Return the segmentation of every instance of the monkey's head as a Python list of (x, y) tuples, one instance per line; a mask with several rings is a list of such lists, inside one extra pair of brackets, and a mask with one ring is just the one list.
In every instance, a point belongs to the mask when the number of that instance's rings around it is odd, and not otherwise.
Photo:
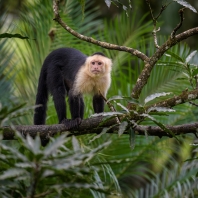
[(112, 68), (112, 63), (111, 59), (108, 58), (103, 54), (99, 52), (95, 53), (91, 56), (88, 57), (86, 61), (85, 65), (88, 69), (88, 75), (90, 75), (92, 77), (100, 77), (110, 73)]

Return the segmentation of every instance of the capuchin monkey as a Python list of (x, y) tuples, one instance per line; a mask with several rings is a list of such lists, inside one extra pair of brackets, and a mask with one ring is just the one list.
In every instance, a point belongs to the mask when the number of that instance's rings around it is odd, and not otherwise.
[[(108, 90), (110, 86), (111, 80), (111, 75), (112, 63), (111, 59), (107, 58), (103, 53), (99, 52), (95, 53), (91, 56), (87, 56), (75, 49), (71, 48), (61, 48), (51, 52), (46, 58), (43, 64), (41, 71), (38, 85), (38, 89), (36, 99), (36, 105), (39, 106), (35, 108), (34, 121), (35, 125), (45, 125), (48, 96), (50, 92), (52, 95), (56, 111), (58, 116), (59, 122), (65, 124), (67, 130), (78, 127), (78, 126), (83, 118), (84, 112), (84, 107), (83, 94), (89, 94), (93, 95), (93, 108), (95, 113), (100, 113), (104, 111), (104, 101), (101, 95), (106, 96)], [(65, 97), (68, 96), (68, 101), (70, 109), (72, 119), (67, 119), (66, 114), (66, 106)], [(43, 141), (41, 145), (46, 145)]]

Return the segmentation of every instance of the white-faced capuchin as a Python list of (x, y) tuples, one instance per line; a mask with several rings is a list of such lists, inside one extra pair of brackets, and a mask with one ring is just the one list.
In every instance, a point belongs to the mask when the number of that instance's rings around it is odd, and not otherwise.
[[(84, 110), (83, 94), (93, 94), (93, 108), (95, 113), (100, 113), (104, 111), (104, 102), (102, 95), (106, 96), (108, 90), (110, 86), (111, 80), (111, 75), (112, 63), (111, 59), (107, 58), (103, 53), (99, 52), (95, 53), (91, 56), (87, 56), (75, 49), (71, 48), (61, 48), (51, 52), (46, 58), (43, 64), (41, 71), (38, 85), (38, 89), (36, 99), (36, 105), (40, 105), (35, 109), (34, 120), (34, 125), (41, 125), (45, 124), (47, 106), (47, 102), (49, 93), (51, 93), (53, 98), (59, 121), (59, 123), (65, 124), (67, 130), (77, 127), (81, 122), (83, 118)], [(70, 120), (66, 118), (66, 106), (65, 97), (68, 96), (68, 100), (72, 119)], [(43, 146), (46, 143), (42, 143)]]

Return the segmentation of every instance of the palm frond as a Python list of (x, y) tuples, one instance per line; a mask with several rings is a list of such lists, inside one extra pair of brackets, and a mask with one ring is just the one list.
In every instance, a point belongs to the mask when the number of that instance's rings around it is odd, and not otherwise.
[(135, 193), (136, 198), (137, 197), (144, 198), (156, 197), (154, 198), (161, 197), (172, 197), (176, 198), (185, 197), (196, 197), (197, 193), (198, 193), (197, 188), (197, 180), (195, 176), (198, 170), (198, 167), (196, 162), (194, 161), (190, 161), (192, 162), (186, 162), (181, 165), (176, 162), (172, 165), (174, 166), (170, 168), (164, 168), (163, 172), (160, 174), (156, 175), (156, 177), (150, 181), (150, 184), (146, 185), (146, 187), (141, 189)]

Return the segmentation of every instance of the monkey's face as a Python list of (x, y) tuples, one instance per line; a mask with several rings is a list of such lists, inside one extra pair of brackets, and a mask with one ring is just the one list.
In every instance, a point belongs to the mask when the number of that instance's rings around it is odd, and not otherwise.
[(89, 59), (88, 64), (88, 68), (89, 72), (92, 77), (97, 76), (102, 76), (110, 72), (111, 70), (111, 60), (106, 57), (99, 55), (95, 55), (88, 58)]
[(89, 68), (90, 72), (96, 75), (99, 75), (104, 73), (105, 71), (105, 65), (103, 61), (99, 60), (92, 60), (90, 63)]

